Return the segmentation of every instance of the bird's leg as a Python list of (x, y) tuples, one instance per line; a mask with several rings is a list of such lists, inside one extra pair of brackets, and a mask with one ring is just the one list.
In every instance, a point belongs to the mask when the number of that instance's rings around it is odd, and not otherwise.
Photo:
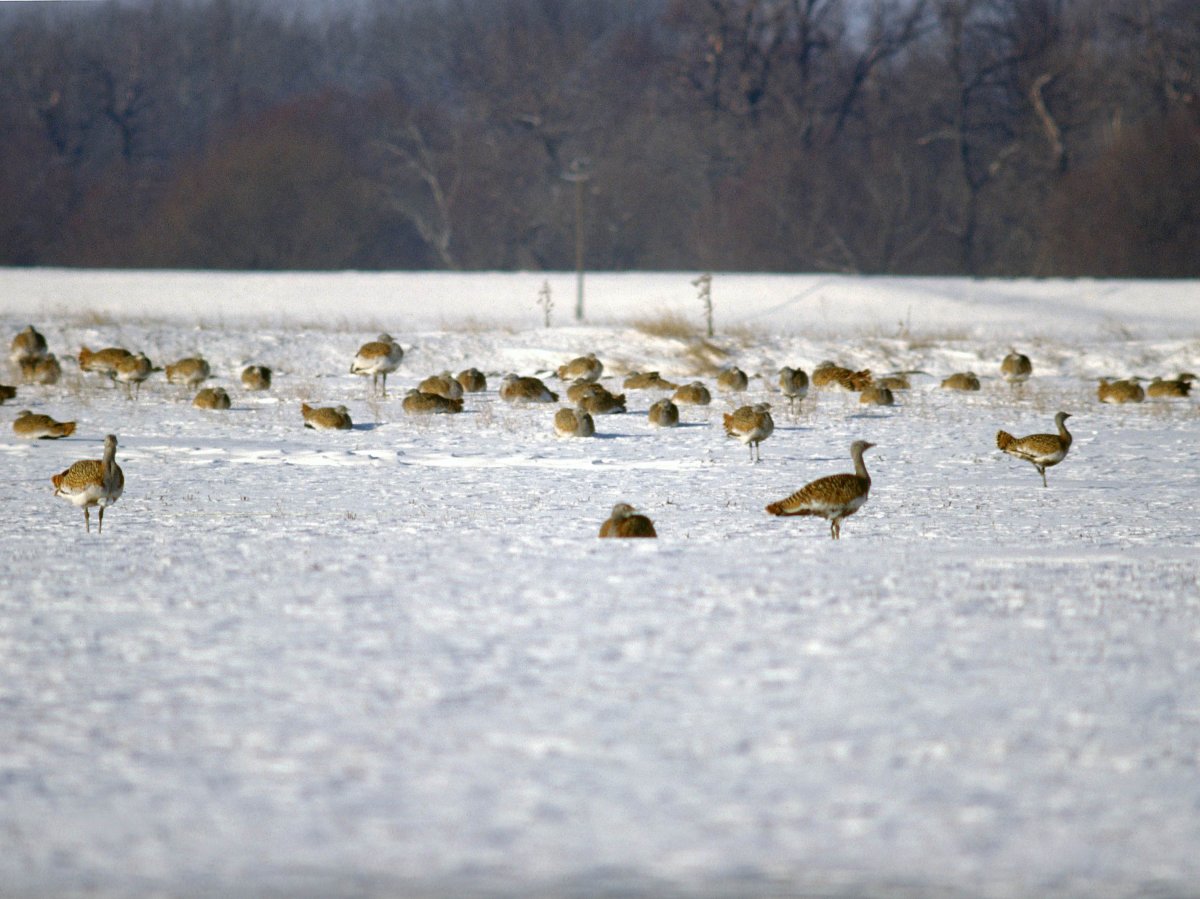
[(90, 514), (89, 507), (85, 505), (84, 507), (85, 519), (85, 527), (87, 532), (90, 533)]
[(105, 506), (101, 505), (98, 509), (98, 533), (102, 533), (102, 526)]
[(384, 372), (382, 376), (382, 397), (387, 398), (386, 385), (387, 372)]
[(1047, 487), (1047, 483), (1045, 473), (1045, 468), (1039, 465), (1038, 470), (1041, 475), (1043, 482), (1043, 488)]

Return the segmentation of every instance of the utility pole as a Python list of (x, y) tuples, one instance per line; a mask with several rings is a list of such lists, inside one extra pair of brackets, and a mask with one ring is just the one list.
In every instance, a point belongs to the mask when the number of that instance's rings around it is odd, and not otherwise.
[(563, 179), (575, 183), (575, 241), (576, 295), (575, 320), (582, 321), (584, 317), (584, 257), (585, 253), (584, 232), (584, 200), (585, 184), (590, 180), (592, 173), (591, 161), (586, 157), (577, 157), (571, 161), (567, 172), (562, 175)]

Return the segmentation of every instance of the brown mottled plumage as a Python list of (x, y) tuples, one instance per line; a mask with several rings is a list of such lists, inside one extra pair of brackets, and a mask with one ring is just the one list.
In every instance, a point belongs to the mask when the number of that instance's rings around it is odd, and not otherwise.
[(388, 374), (396, 370), (401, 364), (404, 354), (403, 350), (387, 332), (380, 334), (375, 341), (371, 341), (360, 346), (352, 362), (350, 370), (351, 374), (372, 375), (372, 390), (378, 388), (382, 377), (382, 396), (386, 397), (386, 379)]
[(594, 415), (599, 414), (617, 414), (626, 412), (626, 399), (624, 394), (615, 395), (599, 384), (594, 384), (592, 390), (582, 395), (578, 401), (578, 405), (586, 411)]
[(409, 389), (402, 402), (402, 407), (407, 414), (452, 414), (461, 413), (463, 409), (463, 400), (459, 398), (450, 398), (434, 393), (429, 393), (414, 389)]
[(717, 387), (721, 390), (731, 392), (741, 392), (747, 390), (748, 386), (748, 377), (745, 372), (735, 366), (722, 370), (717, 377)]
[(1155, 376), (1145, 389), (1146, 395), (1153, 398), (1184, 398), (1189, 396), (1192, 382), (1196, 377), (1189, 373), (1181, 373), (1176, 379), (1163, 379)]
[(894, 405), (894, 396), (892, 392), (889, 388), (877, 385), (870, 385), (862, 390), (859, 397), (860, 404), (870, 404), (888, 406)]
[(788, 401), (789, 410), (793, 410), (807, 395), (809, 388), (809, 378), (806, 372), (799, 368), (792, 368), (786, 366), (780, 369), (778, 382), (781, 390)]
[(220, 387), (202, 388), (193, 399), (193, 405), (198, 408), (214, 410), (226, 410), (231, 408), (231, 400), (226, 391)]
[(144, 353), (139, 353), (122, 358), (116, 361), (114, 375), (114, 379), (125, 386), (127, 394), (130, 398), (134, 397), (134, 387), (136, 387), (136, 395), (140, 396), (140, 384), (145, 381), (155, 369)]
[(830, 521), (831, 539), (840, 539), (840, 524), (843, 519), (855, 513), (868, 499), (871, 483), (871, 479), (863, 460), (863, 453), (876, 444), (860, 440), (852, 444), (850, 450), (855, 467), (854, 474), (837, 474), (821, 478), (809, 483), (785, 499), (768, 505), (765, 510), (770, 514), (778, 516), (818, 516)]
[(564, 407), (557, 411), (554, 420), (554, 428), (557, 435), (561, 437), (589, 437), (594, 436), (595, 432), (594, 420), (590, 414), (582, 408), (573, 409)]
[(61, 376), (61, 367), (54, 353), (47, 353), (44, 357), (37, 359), (24, 359), (19, 362), (23, 382), (49, 385), (56, 384)]
[(56, 496), (62, 496), (74, 505), (83, 507), (85, 515), (85, 528), (90, 532), (90, 506), (97, 506), (99, 510), (99, 521), (98, 532), (102, 532), (102, 526), (105, 508), (117, 501), (123, 492), (124, 482), (123, 471), (115, 461), (115, 454), (118, 443), (116, 435), (106, 435), (103, 458), (99, 460), (84, 460), (75, 462), (66, 470), (51, 477)]
[(335, 407), (312, 407), (302, 402), (301, 411), (306, 427), (316, 429), (351, 429), (353, 425), (349, 414), (345, 406), (340, 405)]
[(14, 421), (12, 427), (13, 431), (17, 436), (27, 439), (57, 439), (69, 436), (77, 429), (75, 421), (59, 422), (47, 415), (33, 413), (29, 410), (21, 410)]
[(576, 380), (597, 381), (603, 374), (603, 364), (593, 352), (584, 356), (576, 358), (557, 368), (557, 375), (562, 380)]
[(971, 371), (955, 373), (941, 381), (940, 388), (961, 391), (976, 391), (980, 390), (980, 382), (977, 376)]
[(472, 367), (459, 372), (456, 378), (465, 393), (476, 393), (485, 391), (487, 387), (487, 383), (485, 375), (477, 369)]
[(812, 385), (819, 388), (839, 387), (852, 392), (859, 392), (872, 383), (872, 375), (869, 369), (855, 371), (835, 364), (827, 360), (820, 363), (813, 371), (811, 378)]
[(653, 538), (657, 536), (653, 523), (648, 517), (636, 513), (634, 508), (627, 503), (618, 503), (613, 507), (611, 515), (602, 525), (599, 532), (599, 538)]
[(1066, 456), (1074, 439), (1065, 426), (1065, 420), (1072, 416), (1068, 413), (1059, 411), (1055, 418), (1058, 434), (1037, 434), (1016, 438), (1004, 430), (997, 431), (997, 447), (1004, 452), (1015, 457), (1029, 462), (1035, 466), (1042, 478), (1044, 487), (1047, 487), (1045, 469), (1061, 462)]
[(671, 398), (678, 404), (695, 405), (707, 405), (711, 403), (711, 394), (703, 383), (698, 381), (678, 387)]
[(111, 377), (115, 376), (118, 362), (133, 355), (127, 349), (116, 347), (108, 347), (94, 352), (84, 345), (80, 351), (78, 359), (81, 370)]
[(1008, 355), (1001, 362), (1001, 374), (1004, 379), (1014, 386), (1024, 383), (1032, 375), (1032, 365), (1030, 360), (1027, 356), (1012, 349)]
[(418, 390), (423, 393), (436, 395), (448, 399), (461, 399), (464, 392), (461, 384), (448, 371), (425, 378), (418, 386)]
[(658, 371), (632, 372), (623, 380), (623, 389), (630, 390), (676, 390), (679, 385), (661, 377)]
[(900, 390), (907, 390), (911, 388), (911, 384), (907, 376), (900, 374), (895, 374), (882, 377), (874, 381), (874, 386), (885, 388), (893, 391)]
[(679, 423), (679, 410), (676, 404), (669, 399), (661, 399), (650, 406), (648, 413), (648, 419), (651, 424), (657, 427), (664, 428), (676, 427)]
[(518, 376), (510, 374), (503, 378), (499, 391), (500, 398), (506, 402), (516, 404), (558, 402), (558, 395), (548, 389), (540, 379), (530, 376)]
[(770, 414), (770, 406), (767, 402), (739, 407), (731, 414), (725, 414), (723, 418), (727, 436), (736, 438), (749, 447), (751, 461), (761, 461), (761, 442), (771, 436), (775, 425)]
[(167, 365), (165, 371), (168, 382), (185, 386), (192, 388), (196, 387), (210, 376), (211, 370), (207, 361), (200, 357), (187, 357)]
[(3, 404), (7, 400), (15, 398), (17, 391), (15, 386), (0, 384), (0, 404)]
[(257, 391), (265, 391), (270, 389), (272, 381), (272, 370), (268, 367), (260, 365), (249, 365), (242, 370), (240, 377), (241, 383), (246, 390)]
[(1145, 397), (1145, 390), (1133, 379), (1128, 379), (1112, 381), (1105, 379), (1100, 379), (1097, 391), (1099, 402), (1111, 404), (1138, 403), (1143, 402)]
[(44, 336), (30, 324), (12, 339), (10, 346), (10, 361), (19, 366), (26, 361), (36, 361), (46, 356), (48, 348)]

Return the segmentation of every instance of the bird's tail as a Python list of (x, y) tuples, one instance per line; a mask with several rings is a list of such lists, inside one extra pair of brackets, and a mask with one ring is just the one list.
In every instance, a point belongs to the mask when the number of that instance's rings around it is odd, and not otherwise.
[(1010, 434), (1003, 430), (999, 430), (996, 439), (997, 447), (1002, 451), (1007, 452), (1015, 441), (1015, 438)]
[(766, 512), (772, 515), (779, 516), (801, 516), (818, 514), (805, 507), (795, 508), (789, 508), (788, 503), (791, 497), (787, 499), (769, 504), (766, 508)]

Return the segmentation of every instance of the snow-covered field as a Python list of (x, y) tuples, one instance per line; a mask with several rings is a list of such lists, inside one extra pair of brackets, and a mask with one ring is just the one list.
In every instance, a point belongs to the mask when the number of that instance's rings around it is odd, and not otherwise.
[[(24, 387), (0, 411), (0, 896), (451, 896), (1200, 897), (1200, 416), (1196, 398), (1111, 407), (1096, 402), (1095, 378), (1200, 371), (1200, 284), (714, 276), (717, 334), (707, 352), (663, 326), (670, 313), (702, 323), (691, 274), (589, 276), (587, 325), (574, 324), (571, 275), (260, 275), (0, 270), (0, 336), (35, 323), (65, 364), (58, 386)], [(510, 408), (495, 395), (502, 373), (543, 374), (588, 350), (602, 358), (610, 387), (634, 368), (713, 385), (713, 365), (736, 363), (756, 377), (736, 402), (773, 401), (776, 425), (757, 465), (719, 427), (728, 398), (684, 410), (681, 428), (654, 432), (644, 414), (659, 393), (629, 393), (629, 414), (598, 417), (596, 439), (556, 439), (550, 407)], [(134, 403), (71, 361), (83, 344), (144, 350), (157, 364), (203, 353), (235, 403), (226, 413), (193, 409), (190, 392), (153, 376)], [(848, 445), (870, 439), (871, 499), (832, 542), (822, 520), (771, 518), (763, 509), (815, 477), (850, 469)], [(863, 408), (850, 393), (813, 391), (793, 416), (772, 385), (779, 365), (812, 366), (826, 358), (875, 372), (916, 371), (894, 409)], [(118, 433), (127, 489), (96, 534), (48, 481), (77, 458), (98, 458), (107, 432)], [(475, 365), (489, 374), (488, 393), (468, 396), (464, 415), (415, 418), (400, 410), (402, 392), (426, 375)], [(1075, 444), (1043, 490), (1035, 469), (996, 451), (994, 433), (1050, 431), (1057, 410), (1070, 411)], [(384, 401), (347, 370), (355, 349), (385, 329), (407, 350)], [(624, 499), (656, 521), (658, 541), (599, 541), (595, 534), (614, 503)], [(7, 426), (22, 407), (79, 422), (74, 437), (24, 443)], [(347, 405), (356, 424), (348, 433), (303, 429), (299, 403)], [(999, 360), (1014, 345), (1033, 358), (1034, 380), (1018, 391), (998, 379)], [(250, 362), (275, 369), (269, 394), (245, 393), (236, 376)], [(970, 368), (983, 378), (977, 395), (939, 390), (940, 378)], [(542, 328), (537, 289), (551, 282), (554, 327)]]

